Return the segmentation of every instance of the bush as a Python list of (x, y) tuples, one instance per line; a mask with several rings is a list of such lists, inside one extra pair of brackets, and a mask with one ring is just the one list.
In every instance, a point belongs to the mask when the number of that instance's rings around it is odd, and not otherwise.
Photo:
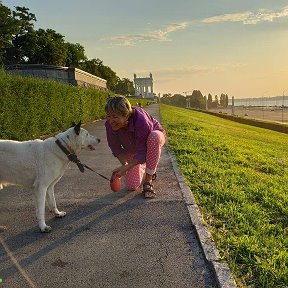
[(46, 135), (67, 129), (73, 121), (78, 121), (87, 122), (103, 118), (105, 115), (104, 107), (109, 91), (102, 91), (89, 88), (78, 87), (72, 86), (52, 80), (44, 80), (36, 78), (11, 75), (0, 69), (0, 138), (4, 139), (25, 140), (38, 138), (42, 135)]

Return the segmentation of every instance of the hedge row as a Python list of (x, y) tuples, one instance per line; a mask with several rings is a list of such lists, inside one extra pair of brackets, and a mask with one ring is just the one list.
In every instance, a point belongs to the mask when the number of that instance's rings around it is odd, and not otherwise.
[(0, 69), (0, 139), (25, 140), (39, 138), (40, 136), (52, 134), (59, 131), (65, 130), (70, 126), (73, 121), (89, 122), (94, 120), (103, 118), (105, 115), (104, 107), (109, 92), (96, 90), (91, 88), (85, 88), (72, 86), (51, 80), (45, 80), (29, 77), (11, 75)]

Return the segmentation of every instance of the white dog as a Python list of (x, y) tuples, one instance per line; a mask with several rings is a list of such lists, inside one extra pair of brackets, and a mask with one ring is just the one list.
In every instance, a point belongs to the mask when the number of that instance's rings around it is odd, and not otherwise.
[(41, 232), (51, 232), (51, 227), (46, 225), (45, 220), (45, 209), (46, 191), (47, 193), (47, 202), (50, 209), (54, 213), (56, 217), (64, 217), (67, 213), (57, 209), (54, 193), (54, 187), (63, 175), (70, 160), (75, 162), (83, 173), (84, 169), (76, 155), (83, 149), (88, 150), (95, 150), (94, 146), (101, 140), (89, 134), (85, 129), (81, 128), (81, 120), (77, 125), (53, 137), (44, 140), (33, 140), (20, 142), (9, 140), (0, 140), (0, 189), (7, 185), (18, 185), (33, 188), (36, 202), (36, 215)]

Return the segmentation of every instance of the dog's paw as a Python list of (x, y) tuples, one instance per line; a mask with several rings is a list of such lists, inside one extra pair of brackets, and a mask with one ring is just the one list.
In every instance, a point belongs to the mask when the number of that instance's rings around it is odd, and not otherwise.
[(66, 216), (66, 212), (64, 211), (60, 211), (57, 213), (55, 213), (55, 217), (57, 218), (61, 218), (65, 216)]
[(51, 227), (46, 225), (44, 228), (40, 228), (41, 233), (48, 233), (52, 231), (52, 228)]

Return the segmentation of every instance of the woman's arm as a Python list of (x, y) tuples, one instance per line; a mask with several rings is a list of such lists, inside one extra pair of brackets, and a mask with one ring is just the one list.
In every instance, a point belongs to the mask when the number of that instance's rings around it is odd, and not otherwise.
[(119, 167), (113, 170), (113, 174), (114, 172), (118, 177), (122, 177), (122, 176), (126, 175), (126, 174), (130, 169), (139, 164), (139, 161), (136, 159), (134, 159), (128, 163), (125, 157), (126, 156), (122, 154), (117, 156), (118, 159), (122, 165), (122, 166)]

